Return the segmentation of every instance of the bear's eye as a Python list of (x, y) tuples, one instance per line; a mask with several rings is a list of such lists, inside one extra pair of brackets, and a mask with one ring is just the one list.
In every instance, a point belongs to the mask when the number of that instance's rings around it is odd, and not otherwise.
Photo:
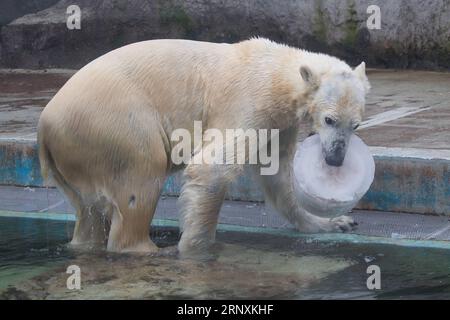
[(353, 128), (353, 130), (356, 130), (359, 126), (359, 124), (356, 124)]
[(336, 121), (336, 120), (333, 119), (328, 117), (325, 117), (325, 123), (328, 125), (334, 125)]

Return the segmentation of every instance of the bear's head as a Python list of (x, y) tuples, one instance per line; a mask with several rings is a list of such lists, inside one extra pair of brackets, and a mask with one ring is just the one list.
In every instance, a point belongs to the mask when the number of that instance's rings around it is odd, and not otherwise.
[(307, 85), (310, 86), (312, 93), (310, 101), (308, 104), (308, 114), (312, 121), (312, 127), (314, 132), (319, 134), (323, 153), (326, 163), (333, 166), (341, 166), (344, 160), (351, 134), (357, 129), (362, 119), (365, 105), (365, 95), (371, 87), (365, 73), (365, 63), (363, 62), (352, 71), (335, 71), (320, 77), (314, 74), (309, 67), (304, 66), (300, 67), (300, 74)]

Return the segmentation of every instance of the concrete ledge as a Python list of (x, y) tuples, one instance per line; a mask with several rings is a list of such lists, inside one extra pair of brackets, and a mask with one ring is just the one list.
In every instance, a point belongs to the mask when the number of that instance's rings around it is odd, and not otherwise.
[(37, 186), (43, 186), (43, 180), (40, 172), (40, 168), (38, 156), (38, 147), (35, 141), (0, 140), (0, 185)]
[[(382, 211), (405, 212), (431, 214), (450, 215), (450, 150), (430, 150), (372, 147), (371, 150), (375, 157), (376, 167), (375, 179), (369, 191), (356, 208)], [(43, 180), (40, 173), (36, 141), (32, 138), (22, 139), (0, 139), (0, 185), (33, 186), (43, 186)], [(251, 201), (259, 202), (264, 200), (261, 190), (257, 186), (248, 175), (243, 175), (230, 187), (227, 198), (232, 200)], [(178, 195), (182, 184), (181, 174), (176, 174), (168, 178), (162, 195), (174, 196)]]
[(369, 191), (362, 200), (358, 207), (362, 209), (375, 210), (383, 210), (429, 214), (439, 214), (450, 215), (450, 150), (434, 150), (372, 147), (371, 150), (375, 158), (376, 166), (376, 172), (375, 179)]

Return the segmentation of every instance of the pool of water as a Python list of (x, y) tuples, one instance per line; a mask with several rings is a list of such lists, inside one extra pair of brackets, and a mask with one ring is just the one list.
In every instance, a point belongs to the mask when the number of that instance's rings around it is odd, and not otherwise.
[[(161, 254), (153, 255), (114, 254), (101, 251), (90, 252), (73, 250), (67, 247), (73, 228), (73, 222), (39, 219), (0, 217), (0, 299), (180, 299), (257, 299), (409, 299), (414, 298), (437, 299), (450, 299), (450, 250), (445, 249), (331, 241), (325, 242), (303, 237), (297, 238), (259, 233), (218, 231), (217, 259), (205, 262), (178, 259), (170, 248), (176, 244), (179, 238), (178, 229), (171, 227), (157, 227), (152, 234), (153, 240), (161, 247), (165, 247)], [(380, 267), (381, 289), (369, 290), (367, 286), (367, 269), (371, 264)], [(65, 272), (71, 264), (80, 267), (81, 289), (67, 289), (67, 280), (71, 275)]]

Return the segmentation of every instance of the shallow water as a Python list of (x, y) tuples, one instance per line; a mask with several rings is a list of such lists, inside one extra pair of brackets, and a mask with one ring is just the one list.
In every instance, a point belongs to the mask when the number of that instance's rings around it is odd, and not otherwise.
[[(107, 299), (130, 298), (136, 299), (209, 298), (217, 299), (234, 298), (299, 299), (351, 299), (369, 298), (404, 299), (409, 298), (450, 299), (450, 250), (393, 246), (387, 245), (342, 243), (337, 242), (321, 243), (306, 239), (297, 239), (257, 233), (218, 232), (218, 257), (215, 261), (201, 262), (177, 259), (174, 255), (143, 256), (107, 253), (103, 251), (91, 252), (74, 251), (66, 247), (73, 228), (73, 222), (18, 218), (0, 218), (0, 299)], [(174, 228), (158, 228), (151, 236), (160, 247), (174, 246), (178, 239), (178, 231)], [(381, 290), (369, 290), (365, 284), (368, 276), (366, 272), (368, 265), (379, 265), (381, 272)], [(78, 265), (81, 270), (81, 290), (67, 290), (66, 282), (69, 275), (65, 271), (69, 265)]]

